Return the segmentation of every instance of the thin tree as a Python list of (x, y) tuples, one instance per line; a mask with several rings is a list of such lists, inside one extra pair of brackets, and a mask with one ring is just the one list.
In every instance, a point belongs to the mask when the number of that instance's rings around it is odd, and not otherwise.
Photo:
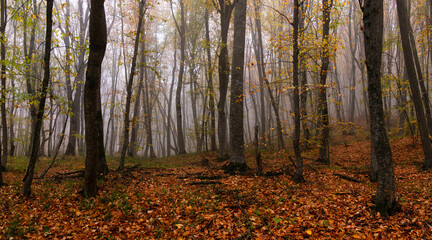
[(205, 36), (206, 46), (205, 44), (207, 59), (207, 73), (208, 89), (209, 101), (210, 123), (210, 133), (209, 131), (210, 139), (210, 150), (214, 151), (217, 147), (216, 146), (216, 136), (215, 131), (216, 131), (215, 108), (215, 96), (213, 82), (213, 71), (211, 51), (210, 33), (209, 20), (209, 11), (206, 6), (205, 13)]
[(0, 172), (2, 168), (6, 169), (8, 153), (8, 138), (7, 123), (6, 100), (6, 39), (7, 11), (7, 0), (1, 0), (0, 3), (1, 12), (0, 13), (0, 31), (1, 51), (0, 49), (1, 55), (1, 114), (2, 136), (2, 148), (1, 163)]
[(428, 109), (428, 101), (424, 102), (422, 101), (421, 94), (419, 88), (419, 81), (422, 81), (420, 69), (416, 69), (414, 54), (417, 54), (412, 47), (410, 36), (410, 23), (406, 3), (404, 0), (397, 0), (397, 9), (403, 50), (406, 69), (411, 89), (412, 97), (415, 109), (417, 120), (419, 130), (424, 154), (425, 158), (424, 157), (423, 168), (428, 169), (432, 167), (432, 148), (430, 142), (430, 132), (432, 129), (428, 128), (427, 122), (425, 114), (425, 104)]
[(221, 162), (228, 158), (227, 149), (227, 121), (225, 109), (228, 88), (229, 78), (229, 69), (228, 36), (229, 26), (234, 4), (229, 1), (223, 0), (219, 0), (220, 24), (221, 29), (220, 36), (221, 36), (220, 43), (220, 50), (218, 62), (219, 88), (219, 100), (217, 108), (218, 108), (218, 139), (219, 145), (218, 158)]
[(368, 89), (370, 117), (371, 143), (378, 166), (378, 172), (377, 190), (375, 200), (375, 206), (377, 211), (384, 215), (389, 215), (397, 211), (397, 204), (395, 194), (395, 183), (392, 154), (384, 123), (384, 115), (382, 98), (381, 75), (381, 68), (383, 40), (383, 0), (365, 0), (360, 2), (363, 13), (364, 35), (364, 42), (368, 81)]
[[(275, 97), (273, 94), (270, 83), (267, 77), (264, 60), (264, 50), (262, 36), (262, 32), (260, 11), (260, 7), (259, 3), (255, 0), (254, 2), (255, 16), (256, 34), (254, 43), (255, 47), (255, 53), (257, 60), (258, 69), (260, 81), (264, 82), (269, 94), (270, 100), (271, 105), (275, 114), (278, 142), (279, 146), (279, 150), (285, 149), (285, 144), (284, 144), (282, 124), (280, 119), (279, 108), (278, 104), (275, 98), (277, 97), (277, 92)], [(263, 123), (261, 128), (265, 129)], [(264, 135), (261, 135), (262, 138), (265, 139)], [(263, 88), (260, 92), (264, 92)]]
[(78, 5), (79, 31), (79, 43), (78, 60), (76, 66), (77, 71), (77, 75), (75, 81), (75, 92), (73, 100), (71, 106), (70, 127), (69, 131), (68, 144), (66, 148), (65, 155), (69, 155), (71, 156), (75, 155), (75, 152), (77, 140), (77, 136), (80, 131), (81, 107), (81, 100), (83, 84), (85, 75), (86, 61), (85, 57), (86, 53), (86, 49), (85, 44), (87, 36), (86, 32), (87, 32), (89, 13), (87, 8), (84, 12), (82, 0), (78, 0)]
[(247, 169), (244, 153), (244, 133), (243, 114), (244, 116), (243, 108), (244, 102), (243, 104), (244, 66), (245, 44), (246, 20), (246, 16), (247, 0), (238, 0), (236, 3), (236, 9), (234, 15), (234, 37), (233, 41), (234, 43), (233, 47), (231, 88), (230, 109), (230, 153), (231, 153), (229, 165), (227, 166), (227, 170), (232, 171), (243, 171)]
[(300, 144), (300, 105), (299, 82), (299, 51), (300, 53), (299, 44), (299, 25), (300, 5), (298, 0), (294, 0), (293, 11), (293, 84), (294, 92), (293, 96), (294, 100), (294, 129), (293, 144), (296, 161), (296, 171), (293, 178), (295, 182), (304, 182), (305, 180), (303, 176), (303, 160), (301, 155)]
[(52, 18), (53, 6), (54, 0), (47, 0), (46, 19), (46, 25), (45, 46), (45, 50), (43, 64), (44, 74), (42, 84), (41, 95), (37, 112), (35, 127), (33, 130), (32, 144), (31, 153), (27, 170), (26, 174), (23, 180), (23, 195), (26, 197), (30, 197), (31, 193), (31, 185), (33, 180), (34, 174), (34, 169), (38, 156), (39, 152), (40, 134), (43, 122), (44, 109), (49, 86), (50, 76), (50, 64), (51, 50), (52, 28), (53, 22)]
[(144, 12), (145, 0), (141, 0), (139, 4), (139, 15), (138, 24), (136, 32), (133, 57), (132, 58), (131, 69), (129, 77), (126, 88), (126, 95), (125, 110), (123, 124), (124, 129), (123, 130), (123, 142), (121, 150), (120, 164), (117, 170), (123, 170), (127, 151), (129, 143), (130, 119), (130, 109), (132, 94), (132, 89), (136, 68), (137, 58), (139, 49), (139, 45), (142, 28)]
[(329, 69), (329, 62), (330, 58), (329, 43), (330, 17), (331, 9), (333, 4), (333, 0), (322, 0), (323, 14), (323, 31), (321, 61), (320, 79), (319, 100), (319, 108), (320, 116), (322, 127), (318, 160), (323, 163), (330, 164), (329, 149), (329, 138), (330, 134), (327, 97), (327, 92), (326, 81)]
[(186, 56), (185, 52), (186, 38), (186, 22), (185, 17), (184, 2), (183, 0), (179, 0), (180, 8), (181, 21), (180, 26), (178, 23), (174, 15), (172, 4), (172, 0), (170, 1), (171, 9), (173, 20), (174, 18), (175, 25), (180, 37), (180, 65), (176, 93), (176, 100), (175, 98), (176, 104), (176, 112), (177, 128), (178, 154), (182, 154), (186, 153), (185, 146), (185, 140), (183, 130), (182, 114), (181, 95), (183, 85), (183, 81), (185, 65)]
[(84, 102), (85, 124), (86, 155), (85, 168), (84, 196), (91, 197), (95, 195), (97, 191), (97, 181), (98, 164), (100, 156), (101, 137), (99, 135), (99, 117), (101, 117), (100, 91), (101, 73), (101, 66), (105, 54), (107, 42), (107, 31), (104, 6), (104, 0), (91, 0), (90, 17), (90, 49), (88, 62), (88, 66), (86, 74), (86, 82), (84, 88)]

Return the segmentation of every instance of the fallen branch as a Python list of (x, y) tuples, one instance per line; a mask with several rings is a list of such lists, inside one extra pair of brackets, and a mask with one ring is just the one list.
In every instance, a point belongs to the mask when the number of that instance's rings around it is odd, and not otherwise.
[(333, 173), (333, 175), (337, 176), (346, 180), (358, 183), (364, 183), (364, 181), (359, 180), (348, 176), (336, 173)]
[(217, 184), (221, 184), (221, 182), (211, 181), (202, 181), (200, 182), (194, 182), (187, 184), (190, 185), (210, 185)]

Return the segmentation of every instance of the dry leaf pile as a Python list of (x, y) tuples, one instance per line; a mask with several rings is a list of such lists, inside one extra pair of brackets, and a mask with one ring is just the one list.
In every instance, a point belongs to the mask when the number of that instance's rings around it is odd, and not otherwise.
[[(113, 172), (100, 182), (99, 195), (93, 199), (83, 199), (80, 193), (82, 186), (82, 179), (67, 179), (59, 180), (52, 177), (36, 181), (33, 188), (34, 198), (23, 199), (20, 192), (22, 172), (5, 172), (5, 178), (9, 185), (0, 189), (0, 239), (28, 239), (183, 239), (331, 239), (432, 239), (432, 171), (419, 171), (422, 154), (419, 146), (412, 147), (410, 137), (392, 141), (396, 177), (398, 201), (402, 206), (402, 212), (385, 219), (371, 209), (375, 186), (368, 179), (369, 145), (366, 141), (331, 147), (331, 166), (316, 165), (310, 160), (305, 161), (312, 167), (305, 169), (306, 184), (295, 184), (287, 174), (272, 176), (257, 176), (252, 173), (244, 175), (226, 175), (220, 168), (220, 164), (210, 160), (210, 167), (197, 166), (202, 155), (194, 155), (189, 166), (181, 168), (158, 169), (134, 168), (121, 173)], [(266, 154), (264, 164), (266, 172), (287, 168), (290, 163), (284, 156), (276, 154)], [(364, 182), (352, 182), (334, 175), (335, 172)], [(253, 153), (248, 156), (249, 165), (253, 166)], [(66, 169), (57, 168), (55, 172)]]

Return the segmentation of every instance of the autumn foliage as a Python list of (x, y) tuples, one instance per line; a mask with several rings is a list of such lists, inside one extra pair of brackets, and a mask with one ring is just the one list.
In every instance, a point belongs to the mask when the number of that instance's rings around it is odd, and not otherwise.
[[(372, 198), (376, 187), (368, 180), (368, 166), (370, 159), (370, 144), (368, 139), (348, 139), (342, 144), (331, 148), (331, 166), (319, 165), (310, 160), (305, 160), (305, 178), (307, 182), (303, 184), (294, 184), (290, 175), (293, 169), (286, 154), (275, 154), (270, 151), (263, 153), (265, 176), (258, 176), (251, 172), (241, 175), (228, 175), (221, 171), (222, 163), (215, 162), (216, 152), (181, 156), (153, 161), (143, 160), (141, 166), (131, 165), (121, 172), (112, 172), (99, 182), (100, 189), (96, 198), (84, 199), (81, 192), (83, 180), (63, 173), (70, 172), (72, 164), (67, 161), (74, 161), (73, 166), (77, 166), (76, 159), (61, 160), (45, 179), (34, 181), (33, 198), (24, 200), (21, 195), (21, 180), (23, 172), (17, 165), (5, 174), (5, 182), (9, 185), (0, 189), (0, 239), (90, 239), (94, 238), (111, 239), (231, 239), (239, 238), (266, 239), (296, 238), (329, 239), (399, 239), (403, 238), (432, 239), (432, 176), (430, 171), (419, 171), (423, 153), (418, 142), (409, 137), (392, 141), (398, 199), (403, 211), (385, 219), (372, 209)], [(254, 154), (250, 151), (246, 155), (249, 166), (254, 167)], [(338, 177), (334, 173), (340, 174), (362, 181), (354, 182)], [(317, 152), (313, 151), (305, 156), (316, 156)], [(203, 163), (202, 158), (211, 159)]]

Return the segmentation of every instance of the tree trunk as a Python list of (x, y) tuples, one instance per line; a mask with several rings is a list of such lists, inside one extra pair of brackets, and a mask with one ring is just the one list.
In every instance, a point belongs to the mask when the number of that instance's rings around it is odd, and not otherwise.
[(207, 9), (206, 8), (205, 15), (205, 25), (206, 31), (205, 35), (206, 41), (206, 48), (208, 71), (207, 69), (208, 87), (209, 100), (210, 122), (210, 129), (209, 133), (210, 137), (210, 150), (214, 152), (217, 148), (216, 143), (216, 137), (215, 130), (216, 132), (215, 110), (215, 96), (213, 82), (213, 69), (211, 55), (211, 44), (210, 40), (209, 19), (209, 13)]
[(244, 153), (244, 144), (243, 103), (243, 96), (244, 92), (243, 89), (244, 79), (243, 72), (244, 66), (245, 44), (246, 18), (246, 14), (247, 0), (236, 0), (236, 10), (234, 14), (234, 39), (232, 63), (232, 75), (230, 107), (230, 152), (231, 150), (230, 162), (227, 169), (231, 171), (243, 171), (247, 169)]
[(85, 170), (84, 196), (89, 197), (95, 196), (97, 189), (97, 183), (96, 181), (98, 169), (98, 164), (101, 153), (100, 149), (101, 143), (100, 144), (101, 139), (99, 135), (100, 130), (98, 118), (101, 116), (100, 99), (101, 66), (105, 53), (107, 41), (107, 32), (104, 5), (104, 0), (91, 0), (90, 17), (90, 50), (88, 62), (88, 66), (86, 76), (86, 82), (84, 88), (84, 102), (85, 124), (86, 153)]
[[(7, 38), (6, 37), (7, 12), (7, 4), (6, 0), (0, 0), (1, 10), (0, 22), (1, 54), (1, 100), (2, 98), (1, 105), (1, 116), (2, 136), (2, 140), (1, 142), (2, 146), (1, 165), (5, 170), (7, 165), (8, 149), (7, 112), (6, 109), (6, 77), (6, 45)], [(12, 127), (14, 126), (9, 126)]]
[(54, 0), (47, 0), (46, 21), (45, 49), (43, 66), (44, 70), (44, 74), (41, 93), (35, 126), (31, 145), (32, 147), (29, 163), (26, 174), (23, 180), (23, 195), (28, 198), (31, 194), (31, 185), (33, 180), (34, 174), (34, 170), (35, 164), (38, 158), (40, 137), (41, 127), (42, 129), (44, 111), (45, 103), (48, 92), (50, 77), (50, 64), (51, 50), (52, 28), (53, 22), (52, 18), (53, 4)]
[(77, 136), (80, 131), (81, 105), (82, 89), (85, 76), (86, 61), (85, 57), (86, 53), (85, 43), (86, 39), (86, 32), (88, 24), (88, 10), (84, 13), (82, 0), (78, 2), (80, 29), (80, 49), (78, 57), (78, 74), (75, 81), (75, 86), (76, 86), (74, 98), (71, 107), (71, 111), (70, 124), (68, 144), (64, 155), (74, 156), (75, 154), (77, 142)]
[[(166, 132), (167, 136), (166, 141), (166, 148), (167, 156), (170, 156), (171, 152), (171, 106), (174, 86), (175, 80), (175, 75), (177, 63), (176, 61), (177, 59), (177, 52), (178, 51), (174, 50), (174, 56), (173, 58), (174, 60), (172, 72), (172, 80), (171, 85), (169, 90), (169, 94), (168, 101), (166, 122), (167, 126)], [(174, 32), (174, 45), (175, 49), (177, 46), (176, 35)]]
[(378, 166), (378, 178), (377, 191), (375, 201), (375, 206), (377, 211), (386, 216), (394, 213), (397, 209), (397, 204), (395, 196), (395, 182), (394, 175), (392, 154), (386, 131), (384, 124), (384, 115), (382, 99), (381, 76), (381, 65), (383, 41), (383, 0), (365, 0), (363, 8), (364, 36), (364, 40), (368, 81), (368, 89), (370, 116), (371, 142), (373, 150)]
[(221, 43), (220, 49), (218, 66), (219, 82), (219, 91), (218, 114), (218, 132), (219, 150), (218, 157), (220, 161), (224, 161), (228, 158), (227, 149), (227, 124), (226, 113), (225, 108), (228, 88), (229, 78), (229, 71), (228, 46), (228, 32), (230, 23), (231, 15), (234, 5), (230, 2), (223, 0), (219, 0), (219, 11), (221, 18), (220, 24), (221, 28)]
[(185, 142), (183, 130), (182, 114), (181, 95), (183, 85), (183, 81), (185, 64), (185, 60), (186, 56), (185, 57), (186, 34), (186, 24), (185, 17), (184, 4), (183, 0), (179, 0), (180, 6), (181, 21), (181, 25), (178, 25), (177, 21), (175, 18), (174, 13), (172, 7), (172, 0), (171, 1), (171, 7), (172, 15), (176, 25), (177, 30), (180, 36), (180, 65), (177, 85), (176, 94), (176, 110), (177, 130), (178, 154), (182, 154), (186, 153)]
[[(277, 131), (278, 141), (279, 145), (278, 146), (279, 150), (285, 149), (284, 141), (283, 136), (283, 131), (279, 111), (279, 106), (278, 106), (270, 86), (270, 84), (267, 78), (265, 69), (264, 58), (263, 44), (262, 37), (261, 23), (260, 14), (260, 9), (256, 1), (254, 1), (255, 5), (255, 23), (257, 30), (257, 41), (255, 54), (257, 58), (259, 73), (261, 81), (265, 83), (267, 89), (269, 94), (271, 105), (275, 114)], [(264, 92), (264, 89), (261, 89), (261, 92)], [(264, 135), (261, 136), (264, 138)]]
[(126, 91), (126, 96), (125, 109), (123, 125), (124, 129), (123, 130), (123, 142), (121, 152), (120, 162), (119, 166), (117, 170), (123, 170), (125, 162), (126, 155), (129, 143), (130, 119), (129, 114), (130, 116), (130, 109), (132, 94), (132, 90), (133, 82), (135, 74), (137, 58), (142, 27), (144, 12), (144, 7), (145, 3), (144, 0), (141, 0), (139, 4), (139, 16), (135, 39), (134, 50), (129, 78), (127, 82)]
[(300, 144), (300, 107), (299, 84), (299, 45), (298, 41), (299, 35), (299, 23), (300, 9), (300, 5), (298, 0), (294, 0), (293, 11), (293, 84), (294, 92), (293, 96), (294, 100), (294, 129), (293, 144), (296, 161), (296, 171), (293, 178), (295, 182), (304, 182), (305, 180), (303, 176), (303, 160), (301, 155)]
[(137, 133), (139, 129), (140, 110), (141, 100), (141, 93), (143, 88), (144, 76), (144, 71), (146, 71), (145, 52), (145, 33), (143, 28), (142, 31), (142, 36), (143, 34), (141, 45), (141, 53), (139, 78), (139, 82), (135, 101), (133, 114), (134, 114), (132, 121), (132, 125), (131, 138), (128, 151), (128, 156), (133, 157), (137, 156), (136, 155), (137, 150), (139, 147), (139, 143), (137, 140)]
[(406, 3), (404, 0), (397, 0), (397, 7), (400, 31), (405, 62), (405, 64), (411, 89), (413, 101), (416, 113), (418, 125), (419, 130), (423, 148), (425, 158), (423, 164), (423, 169), (428, 169), (432, 167), (432, 148), (430, 142), (430, 133), (431, 129), (428, 129), (425, 113), (424, 103), (422, 102), (421, 95), (419, 88), (419, 81), (422, 79), (417, 79), (420, 75), (416, 68), (413, 54), (418, 54), (413, 52), (412, 46), (410, 42), (410, 23), (407, 10)]
[(327, 98), (327, 92), (326, 81), (329, 69), (329, 61), (330, 57), (329, 44), (330, 16), (331, 10), (333, 4), (333, 0), (322, 0), (323, 10), (323, 26), (322, 53), (321, 58), (322, 56), (320, 75), (320, 85), (319, 100), (320, 118), (322, 122), (322, 129), (320, 142), (319, 155), (318, 160), (325, 164), (330, 164), (329, 147), (330, 128), (329, 127), (329, 116)]

